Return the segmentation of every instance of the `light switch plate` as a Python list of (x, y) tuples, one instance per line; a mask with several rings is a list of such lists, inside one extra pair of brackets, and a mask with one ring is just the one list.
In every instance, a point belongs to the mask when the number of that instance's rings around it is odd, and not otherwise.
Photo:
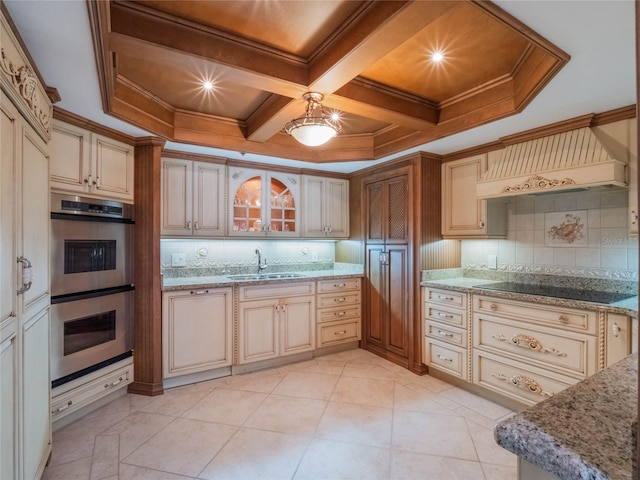
[(487, 267), (490, 269), (497, 269), (497, 255), (488, 255), (487, 258)]
[(171, 257), (171, 265), (174, 267), (182, 267), (186, 266), (186, 255), (183, 253), (178, 253), (176, 254), (172, 254)]

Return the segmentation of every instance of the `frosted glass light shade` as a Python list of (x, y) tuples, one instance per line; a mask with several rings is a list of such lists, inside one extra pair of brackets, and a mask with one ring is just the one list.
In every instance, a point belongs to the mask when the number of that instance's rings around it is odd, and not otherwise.
[(324, 124), (300, 124), (302, 125), (293, 126), (290, 133), (298, 142), (306, 146), (312, 147), (321, 145), (327, 142), (336, 136), (337, 132), (334, 127)]

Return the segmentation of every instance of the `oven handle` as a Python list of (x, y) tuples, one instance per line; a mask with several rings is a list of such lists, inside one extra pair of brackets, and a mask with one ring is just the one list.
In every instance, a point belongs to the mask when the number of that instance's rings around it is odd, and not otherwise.
[(131, 291), (135, 290), (135, 286), (132, 284), (125, 285), (100, 289), (59, 295), (51, 297), (51, 305), (57, 304), (97, 297), (119, 293)]

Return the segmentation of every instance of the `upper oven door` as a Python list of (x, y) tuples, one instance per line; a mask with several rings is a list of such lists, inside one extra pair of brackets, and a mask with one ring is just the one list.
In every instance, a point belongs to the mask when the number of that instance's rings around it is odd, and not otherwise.
[(130, 247), (132, 225), (115, 221), (106, 221), (102, 218), (97, 221), (87, 220), (85, 216), (82, 220), (72, 220), (61, 219), (57, 216), (51, 220), (51, 273), (51, 291), (54, 296), (132, 284), (131, 265), (127, 257)]

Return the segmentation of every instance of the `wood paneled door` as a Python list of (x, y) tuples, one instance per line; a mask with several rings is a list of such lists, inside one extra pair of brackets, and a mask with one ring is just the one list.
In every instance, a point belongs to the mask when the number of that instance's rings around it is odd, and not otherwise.
[(409, 201), (411, 193), (410, 171), (406, 169), (399, 170), (365, 180), (363, 191), (365, 210), (365, 307), (363, 344), (364, 348), (408, 368), (411, 337), (412, 260), (411, 238), (409, 221), (411, 206)]

